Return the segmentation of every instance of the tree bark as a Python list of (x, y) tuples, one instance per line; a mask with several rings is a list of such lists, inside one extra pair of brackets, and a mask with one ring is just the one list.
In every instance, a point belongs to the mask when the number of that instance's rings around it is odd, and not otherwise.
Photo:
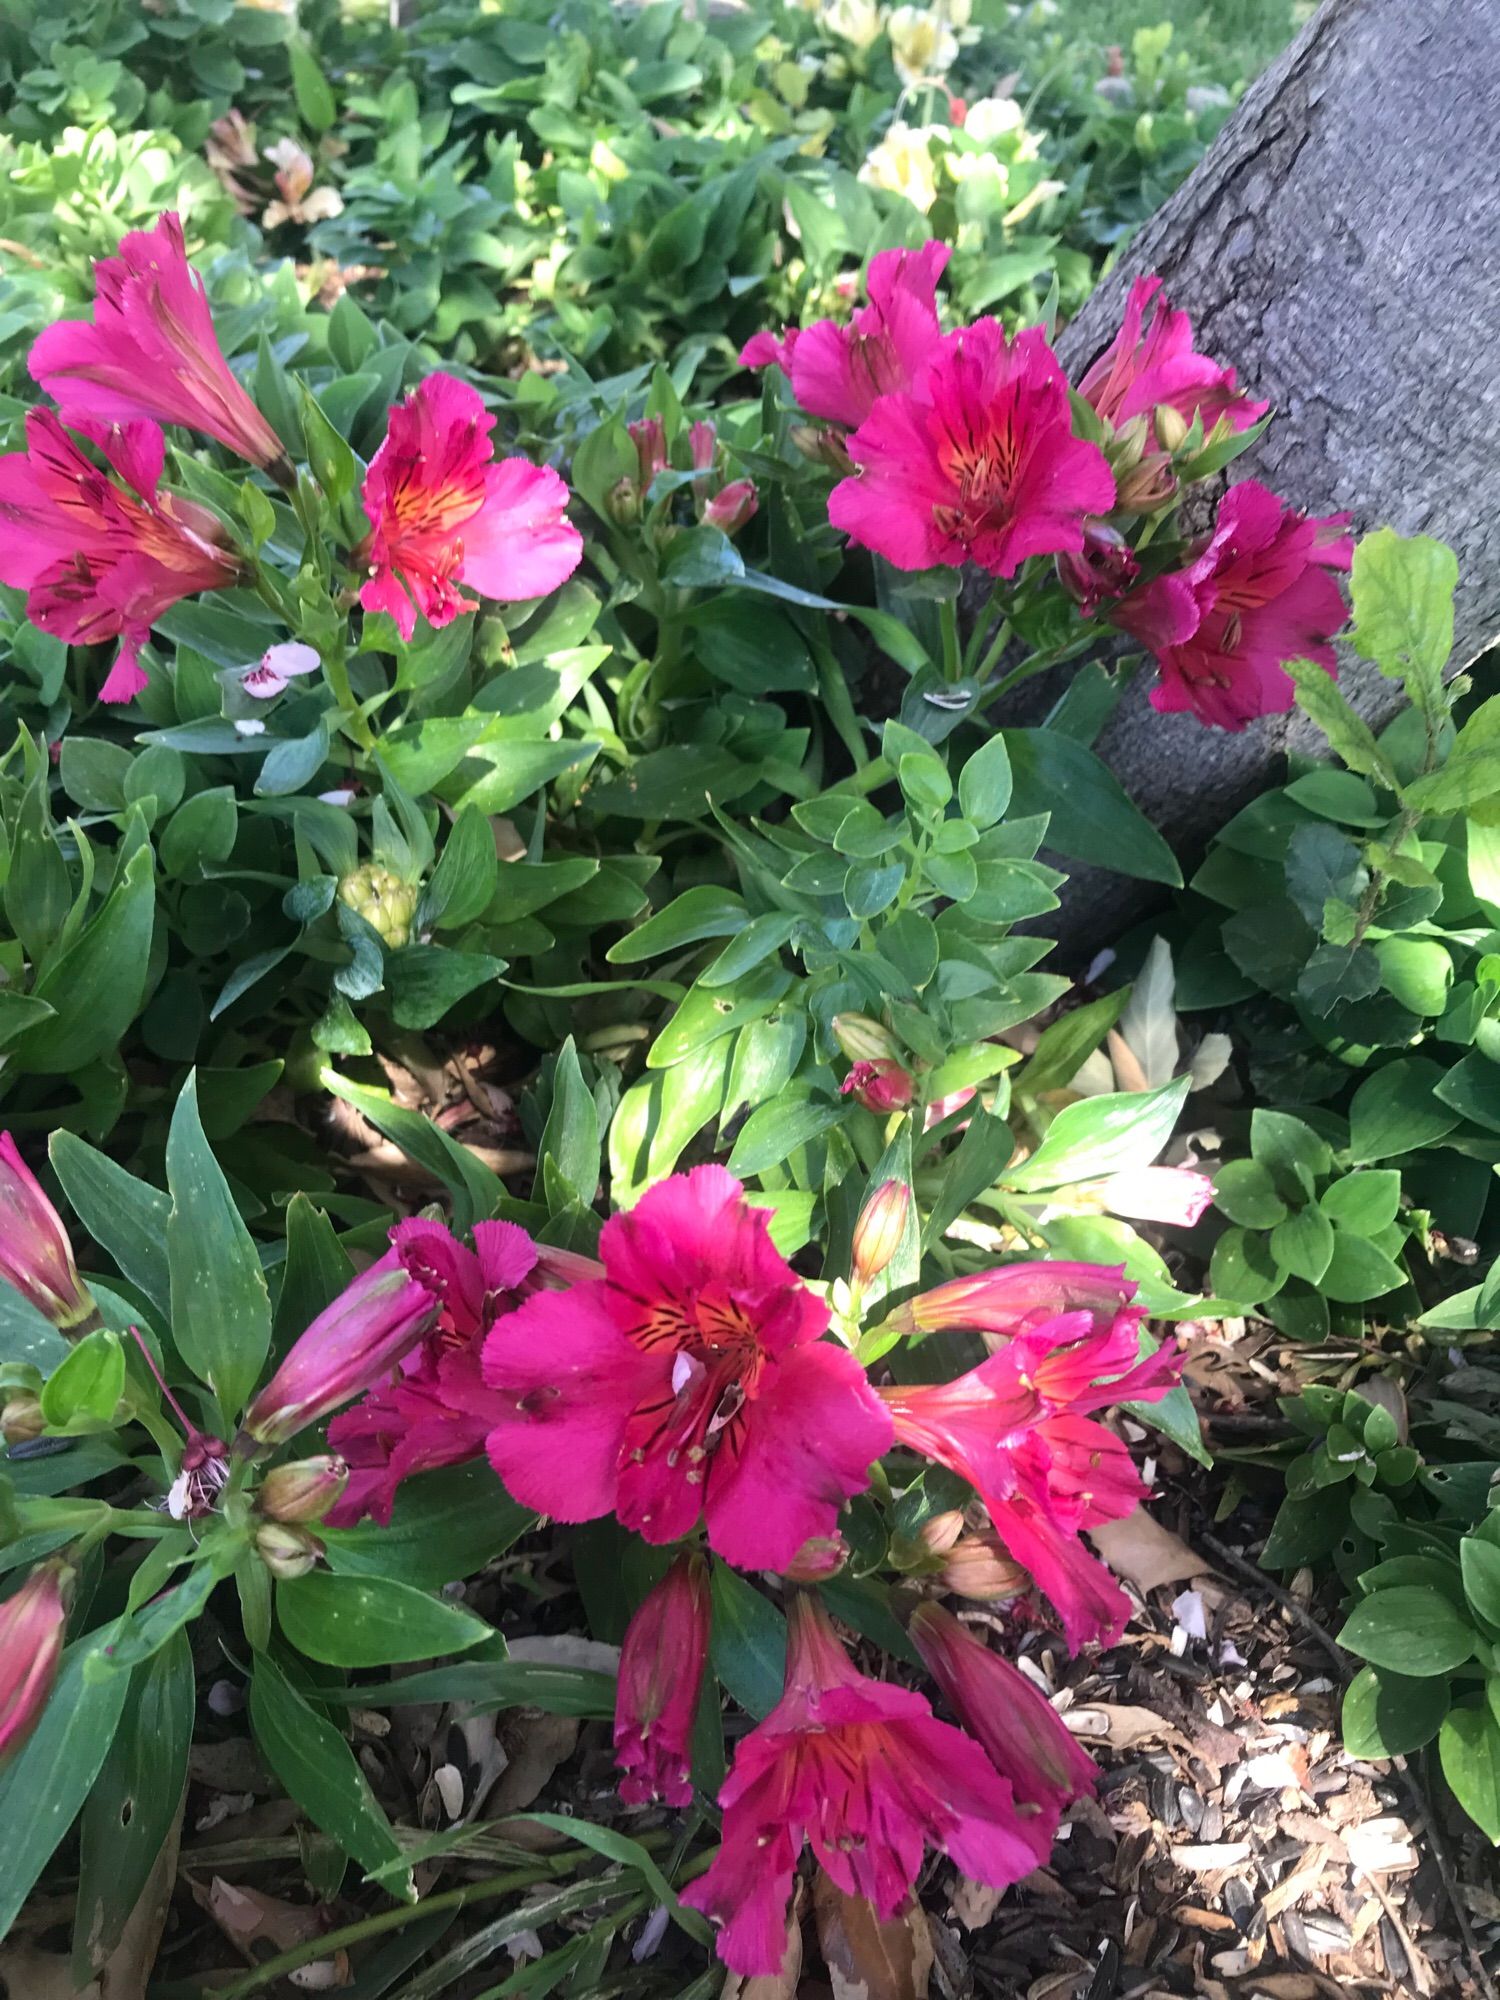
[[(1138, 236), (1059, 342), (1063, 361), (1073, 379), (1114, 337), (1131, 280), (1155, 271), (1172, 303), (1191, 313), (1199, 349), (1237, 367), (1243, 381), (1277, 410), (1268, 434), (1231, 468), (1231, 478), (1257, 477), (1299, 509), (1352, 514), (1357, 532), (1390, 522), (1402, 533), (1430, 533), (1455, 547), (1461, 567), (1453, 669), (1469, 662), (1500, 634), (1500, 44), (1500, 0), (1327, 0), (1296, 42), (1254, 85), (1194, 174)], [(1096, 745), (1142, 808), (1185, 856), (1273, 777), (1286, 746), (1318, 750), (1323, 739), (1297, 716), (1270, 719), (1235, 736), (1150, 710), (1144, 672)], [(1075, 869), (1064, 935), (1094, 935), (1105, 912), (1115, 932), (1131, 914), (1116, 876), (1092, 883)], [(1357, 708), (1378, 727), (1399, 705), (1399, 689), (1343, 649), (1340, 680)]]

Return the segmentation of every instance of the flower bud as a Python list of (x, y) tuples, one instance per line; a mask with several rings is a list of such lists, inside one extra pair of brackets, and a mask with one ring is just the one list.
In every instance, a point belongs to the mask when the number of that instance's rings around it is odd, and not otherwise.
[(34, 1569), (20, 1588), (0, 1605), (0, 1762), (13, 1753), (37, 1725), (55, 1680), (64, 1644), (68, 1608), (75, 1574), (67, 1563), (57, 1558)]
[(279, 1580), (292, 1581), (307, 1574), (324, 1554), (324, 1545), (304, 1527), (272, 1521), (261, 1524), (255, 1532), (255, 1550), (268, 1571)]
[(754, 482), (749, 479), (740, 479), (724, 486), (704, 507), (703, 518), (705, 522), (731, 537), (747, 524), (757, 510), (757, 500)]
[(243, 1429), (255, 1442), (272, 1445), (282, 1443), (372, 1386), (409, 1352), (436, 1321), (439, 1307), (427, 1289), (408, 1275), (394, 1249), (354, 1280), (299, 1337), (271, 1380), (255, 1398), (245, 1416)]
[(833, 1017), (831, 1025), (835, 1040), (841, 1052), (853, 1062), (893, 1059), (899, 1056), (898, 1045), (888, 1030), (872, 1018), (861, 1014), (843, 1013)]
[(619, 1788), (625, 1803), (644, 1804), (658, 1798), (679, 1807), (691, 1802), (692, 1734), (709, 1643), (710, 1603), (707, 1565), (699, 1554), (689, 1553), (681, 1555), (636, 1611), (625, 1634), (619, 1665), (614, 1730), (615, 1758), (623, 1773)]
[(349, 1468), (343, 1457), (330, 1453), (273, 1467), (262, 1481), (255, 1500), (259, 1510), (267, 1519), (294, 1524), (321, 1520), (341, 1495), (349, 1480)]
[(789, 434), (791, 442), (811, 461), (824, 466), (842, 476), (849, 476), (855, 469), (841, 434), (828, 426), (793, 425)]
[(698, 421), (691, 426), (689, 434), (691, 461), (694, 470), (698, 472), (709, 472), (714, 464), (717, 440), (716, 428), (712, 422)]
[(1117, 479), (1116, 507), (1119, 511), (1144, 515), (1154, 514), (1172, 502), (1178, 493), (1178, 483), (1170, 458), (1161, 453), (1152, 452), (1145, 455), (1135, 467)]
[(0, 1279), (15, 1288), (63, 1334), (78, 1334), (98, 1315), (95, 1303), (76, 1271), (69, 1238), (55, 1209), (22, 1159), (10, 1133), (0, 1133)]
[(1058, 578), (1086, 616), (1094, 616), (1104, 603), (1124, 595), (1139, 574), (1139, 564), (1123, 537), (1099, 520), (1085, 523), (1083, 549), (1061, 553), (1055, 559)]
[(1162, 403), (1155, 406), (1153, 421), (1156, 438), (1163, 450), (1170, 455), (1178, 451), (1188, 436), (1191, 426), (1182, 413), (1169, 403)]
[(911, 1191), (905, 1183), (890, 1178), (880, 1186), (866, 1203), (855, 1226), (852, 1247), (852, 1264), (855, 1277), (862, 1285), (871, 1282), (887, 1268), (900, 1246), (911, 1204)]
[(945, 1589), (957, 1595), (979, 1602), (991, 1602), (1020, 1595), (1029, 1587), (1031, 1579), (1023, 1566), (1010, 1558), (992, 1531), (961, 1535), (946, 1552), (938, 1577)]
[(627, 424), (627, 430), (637, 449), (641, 488), (647, 490), (656, 474), (668, 468), (668, 457), (665, 430), (659, 418), (647, 418)]
[(9, 1447), (33, 1441), (44, 1433), (46, 1426), (39, 1398), (28, 1390), (10, 1394), (0, 1410), (0, 1436)]
[(339, 884), (338, 899), (369, 923), (386, 944), (397, 950), (409, 942), (411, 922), (418, 902), (418, 887), (405, 881), (387, 866), (372, 860), (346, 875)]
[(642, 512), (642, 492), (636, 481), (628, 477), (622, 477), (610, 490), (606, 497), (606, 511), (609, 517), (617, 526), (632, 526), (640, 520)]
[(801, 1547), (791, 1562), (782, 1573), (788, 1581), (808, 1585), (825, 1582), (842, 1571), (848, 1560), (848, 1547), (841, 1535), (836, 1533), (831, 1535), (810, 1537)]
[(965, 1521), (962, 1511), (954, 1509), (929, 1516), (918, 1529), (915, 1539), (925, 1553), (934, 1556), (945, 1555), (957, 1542), (964, 1531)]
[(881, 1115), (908, 1107), (913, 1101), (915, 1091), (914, 1078), (900, 1063), (891, 1059), (855, 1062), (841, 1086), (841, 1095), (853, 1094), (864, 1108)]

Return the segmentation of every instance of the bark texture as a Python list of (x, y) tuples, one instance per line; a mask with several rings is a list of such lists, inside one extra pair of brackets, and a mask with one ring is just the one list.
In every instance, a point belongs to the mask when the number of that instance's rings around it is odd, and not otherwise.
[[(1456, 548), (1460, 569), (1455, 670), (1500, 635), (1500, 146), (1500, 0), (1327, 0), (1296, 42), (1253, 86), (1196, 172), (1139, 235), (1059, 343), (1073, 379), (1112, 339), (1133, 277), (1156, 271), (1171, 301), (1191, 313), (1200, 349), (1239, 368), (1242, 381), (1276, 406), (1270, 432), (1232, 467), (1231, 477), (1255, 476), (1302, 510), (1351, 513), (1358, 532), (1383, 524), (1440, 537)], [(1315, 750), (1322, 739), (1295, 717), (1271, 719), (1234, 736), (1150, 710), (1144, 673), (1096, 746), (1178, 851), (1188, 853), (1269, 781), (1288, 742)], [(1117, 929), (1133, 913), (1118, 877), (1092, 883), (1076, 870), (1065, 933)], [(1346, 651), (1340, 678), (1355, 704), (1376, 725), (1391, 717), (1396, 687)]]

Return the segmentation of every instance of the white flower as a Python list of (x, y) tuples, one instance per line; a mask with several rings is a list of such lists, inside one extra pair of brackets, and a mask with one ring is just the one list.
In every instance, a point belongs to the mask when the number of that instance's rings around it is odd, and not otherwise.
[(943, 78), (958, 56), (958, 44), (944, 13), (903, 4), (888, 16), (887, 29), (897, 74), (905, 85), (912, 86), (922, 81)]
[(283, 692), (291, 679), (317, 672), (321, 665), (321, 658), (314, 648), (300, 642), (292, 641), (274, 645), (267, 649), (258, 662), (242, 671), (241, 684), (244, 691), (257, 698), (269, 700)]
[(911, 126), (896, 122), (867, 157), (857, 176), (865, 184), (903, 195), (924, 215), (930, 210), (937, 198), (936, 172), (930, 148), (932, 139), (948, 140), (952, 135), (947, 127), (939, 125)]
[(266, 730), (266, 724), (262, 720), (251, 718), (242, 718), (234, 720), (234, 728), (237, 734), (243, 737), (254, 737), (264, 734)]
[(998, 139), (1022, 128), (1024, 119), (1020, 105), (1012, 97), (983, 97), (970, 104), (964, 117), (963, 130), (966, 136), (982, 145), (991, 145)]
[(825, 28), (858, 49), (867, 49), (878, 39), (882, 28), (881, 11), (875, 0), (822, 0), (820, 19)]

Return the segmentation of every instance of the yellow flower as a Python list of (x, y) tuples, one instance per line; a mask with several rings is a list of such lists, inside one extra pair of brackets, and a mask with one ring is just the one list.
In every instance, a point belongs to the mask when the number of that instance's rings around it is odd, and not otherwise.
[(882, 28), (881, 10), (874, 0), (822, 0), (820, 19), (826, 29), (860, 50), (868, 48), (878, 39)]
[(958, 44), (944, 13), (903, 4), (889, 15), (887, 26), (895, 68), (903, 84), (911, 86), (925, 80), (942, 79), (958, 56)]
[(1020, 129), (1024, 122), (1022, 110), (1014, 98), (989, 96), (973, 101), (965, 115), (963, 129), (967, 137), (982, 145), (987, 145)]
[(937, 198), (936, 172), (930, 147), (933, 138), (948, 139), (949, 129), (941, 125), (910, 126), (897, 121), (867, 157), (858, 174), (860, 182), (905, 196), (923, 215), (931, 209)]

